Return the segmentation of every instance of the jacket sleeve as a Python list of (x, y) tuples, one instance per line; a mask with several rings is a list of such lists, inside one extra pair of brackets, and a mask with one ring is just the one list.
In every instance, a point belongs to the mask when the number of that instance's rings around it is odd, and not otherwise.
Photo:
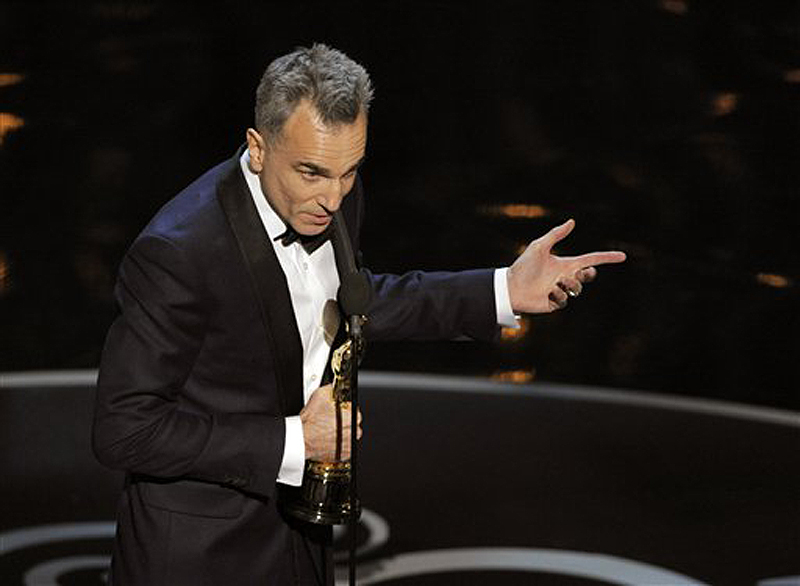
[(164, 478), (188, 478), (233, 486), (269, 496), (273, 491), (284, 448), (284, 419), (261, 413), (235, 413), (204, 409), (187, 400), (184, 387), (203, 343), (207, 325), (202, 288), (195, 268), (188, 262), (184, 253), (175, 243), (161, 236), (140, 236), (123, 260), (115, 293), (121, 312), (110, 329), (104, 349), (99, 372), (92, 440), (95, 453), (100, 462), (109, 467)]
[(371, 340), (395, 340), (410, 339), (419, 340), (452, 339), (466, 336), (473, 339), (484, 340), (494, 339), (499, 331), (494, 297), (493, 270), (484, 269), (456, 272), (430, 272), (414, 271), (401, 275), (380, 274), (370, 275), (374, 293), (374, 298), (369, 311), (364, 334)]

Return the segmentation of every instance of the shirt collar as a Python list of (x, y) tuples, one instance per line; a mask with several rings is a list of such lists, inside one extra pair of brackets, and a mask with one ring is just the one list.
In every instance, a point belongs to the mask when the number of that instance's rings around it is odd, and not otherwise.
[(270, 240), (273, 240), (287, 231), (287, 226), (270, 204), (262, 190), (258, 175), (251, 170), (249, 166), (250, 159), (249, 150), (245, 148), (240, 158), (240, 165), (251, 195), (255, 204), (260, 218)]

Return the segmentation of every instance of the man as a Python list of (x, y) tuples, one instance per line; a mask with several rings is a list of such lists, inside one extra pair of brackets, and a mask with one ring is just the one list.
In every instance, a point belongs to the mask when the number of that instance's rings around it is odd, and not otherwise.
[[(343, 54), (320, 44), (276, 59), (266, 70), (256, 94), (256, 127), (246, 130), (247, 145), (229, 160), (208, 171), (164, 206), (136, 239), (121, 264), (116, 294), (121, 313), (110, 329), (100, 366), (93, 443), (99, 461), (128, 472), (119, 507), (111, 580), (115, 585), (332, 584), (329, 529), (299, 523), (284, 514), (279, 505), (278, 484), (300, 485), (305, 459), (332, 461), (335, 442), (335, 419), (329, 384), (320, 386), (339, 318), (334, 302), (340, 280), (331, 243), (325, 239), (333, 212), (342, 210), (354, 250), (358, 250), (364, 196), (357, 172), (366, 151), (367, 117), (372, 91), (366, 71)], [(625, 260), (622, 252), (594, 253), (574, 258), (555, 258), (549, 249), (573, 228), (572, 220), (533, 242), (508, 270), (368, 276), (375, 294), (365, 331), (367, 339), (494, 337), (500, 324), (514, 324), (514, 313), (551, 311), (565, 305), (595, 274), (594, 265)]]

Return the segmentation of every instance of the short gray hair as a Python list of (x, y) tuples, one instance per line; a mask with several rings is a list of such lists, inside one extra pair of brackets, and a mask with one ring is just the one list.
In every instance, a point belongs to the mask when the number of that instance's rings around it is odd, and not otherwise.
[(334, 126), (345, 123), (353, 123), (361, 112), (367, 113), (373, 94), (372, 85), (368, 74), (364, 68), (341, 52), (322, 44), (314, 44), (311, 48), (300, 47), (291, 53), (275, 59), (266, 69), (256, 91), (255, 120), (257, 129), (269, 143), (275, 144), (279, 139), (285, 123), (302, 99), (307, 99), (314, 106), (324, 124)]

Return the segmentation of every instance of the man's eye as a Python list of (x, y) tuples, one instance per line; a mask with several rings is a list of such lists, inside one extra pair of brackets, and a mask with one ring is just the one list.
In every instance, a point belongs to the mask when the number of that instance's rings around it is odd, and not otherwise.
[(319, 174), (317, 172), (313, 171), (301, 170), (300, 173), (303, 177), (305, 179), (310, 181), (315, 180), (319, 178)]

